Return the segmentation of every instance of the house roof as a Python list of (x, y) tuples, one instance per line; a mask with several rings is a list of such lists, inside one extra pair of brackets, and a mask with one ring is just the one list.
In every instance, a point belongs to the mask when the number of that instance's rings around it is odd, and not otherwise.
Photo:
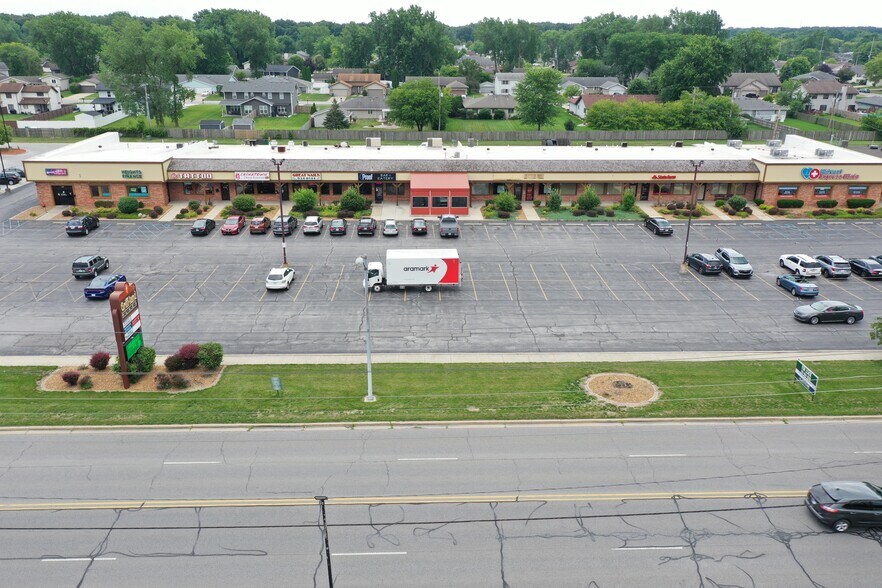
[(882, 95), (866, 94), (861, 94), (856, 98), (856, 102), (872, 106), (882, 107)]
[(339, 105), (342, 110), (352, 111), (357, 110), (389, 110), (385, 96), (358, 96), (346, 100), (340, 103)]
[(235, 118), (232, 122), (232, 126), (246, 126), (250, 128), (254, 127), (254, 123), (253, 119), (247, 118)]
[(226, 82), (222, 84), (222, 92), (297, 92), (298, 84), (294, 79), (290, 79), (275, 77), (265, 77), (256, 80), (244, 81)]
[(46, 85), (28, 84), (24, 86), (23, 92), (27, 93), (48, 92), (52, 91), (54, 89), (52, 86)]
[(563, 82), (569, 82), (574, 83), (586, 88), (593, 87), (609, 87), (609, 84), (614, 84), (621, 85), (618, 78), (609, 76), (607, 77), (580, 77), (568, 76), (563, 78)]
[(820, 71), (816, 70), (808, 73), (799, 75), (792, 78), (799, 81), (816, 80), (834, 80), (838, 79), (835, 75)]
[(847, 96), (858, 94), (858, 92), (854, 87), (847, 84), (842, 83), (836, 80), (810, 80), (802, 84), (802, 88), (810, 94), (838, 94), (842, 92), (843, 87), (845, 87)]
[(224, 121), (217, 119), (203, 119), (199, 121), (200, 126), (220, 126), (224, 125)]
[(356, 73), (342, 72), (337, 74), (337, 82), (345, 82), (351, 84), (365, 84), (371, 82), (381, 82), (381, 75), (377, 73)]
[(515, 80), (519, 81), (523, 80), (525, 76), (525, 72), (500, 72), (495, 74), (495, 79), (500, 80)]
[(50, 101), (48, 97), (23, 97), (19, 102), (19, 104), (24, 105), (48, 105)]
[(286, 73), (293, 69), (299, 71), (298, 67), (291, 65), (267, 65), (265, 69), (265, 73)]
[(405, 76), (405, 83), (413, 81), (428, 80), (432, 82), (437, 86), (445, 86), (445, 87), (454, 82), (458, 82), (464, 84), (466, 83), (466, 78), (462, 76)]
[(0, 92), (7, 93), (18, 93), (23, 89), (25, 85), (21, 83), (5, 82), (7, 83), (0, 83)]
[(2, 61), (0, 61), (0, 69), (7, 70), (8, 70), (8, 67), (6, 63)]
[(779, 112), (786, 109), (788, 108), (765, 100), (754, 98), (732, 98), (733, 102), (743, 111), (774, 111)]
[(238, 99), (224, 99), (220, 101), (220, 106), (241, 106), (248, 103), (256, 101), (269, 105), (273, 105), (272, 101), (268, 99), (258, 96), (251, 96), (253, 97)]
[(111, 97), (99, 97), (92, 100), (91, 104), (114, 104), (116, 101), (116, 99)]
[(469, 87), (466, 83), (456, 80), (452, 81), (444, 86), (451, 89), (463, 89), (463, 88), (467, 89)]
[(507, 95), (489, 95), (480, 97), (470, 98), (466, 97), (463, 101), (463, 107), (469, 109), (512, 109), (516, 108), (517, 104), (514, 96), (506, 94)]
[(778, 76), (773, 73), (734, 73), (721, 85), (725, 88), (734, 88), (741, 87), (755, 81), (767, 87), (781, 87), (781, 82)]

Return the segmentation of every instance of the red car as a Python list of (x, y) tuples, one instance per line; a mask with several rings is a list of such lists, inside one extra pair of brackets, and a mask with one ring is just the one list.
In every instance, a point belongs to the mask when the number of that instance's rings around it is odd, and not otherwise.
[(251, 234), (266, 234), (270, 228), (271, 224), (269, 218), (265, 217), (257, 217), (251, 220), (249, 228)]
[(222, 234), (227, 235), (232, 235), (239, 234), (246, 224), (245, 216), (240, 215), (238, 216), (232, 216), (227, 219), (222, 226), (221, 229)]

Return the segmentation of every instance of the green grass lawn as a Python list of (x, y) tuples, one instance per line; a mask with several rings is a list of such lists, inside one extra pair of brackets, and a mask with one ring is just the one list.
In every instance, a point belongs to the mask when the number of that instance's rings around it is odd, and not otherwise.
[(331, 94), (311, 93), (298, 94), (298, 101), (303, 102), (308, 102), (317, 101), (322, 102), (331, 100), (332, 96)]
[[(219, 105), (203, 105), (190, 106), (184, 109), (178, 127), (181, 128), (199, 129), (200, 120), (222, 120), (229, 126), (236, 117), (222, 116), (222, 111)], [(304, 113), (294, 115), (288, 118), (282, 117), (256, 117), (254, 127), (258, 130), (298, 130), (309, 120), (309, 114)], [(135, 126), (139, 117), (130, 116), (108, 125), (105, 129), (110, 130)], [(166, 128), (175, 128), (170, 119), (166, 120)]]
[[(526, 125), (519, 120), (497, 120), (457, 119), (449, 118), (445, 130), (452, 132), (493, 132), (516, 131), (537, 131), (536, 125)], [(564, 125), (567, 120), (571, 120), (577, 125), (582, 121), (565, 110), (561, 109), (555, 119), (547, 125), (543, 126), (542, 131), (565, 131)]]
[(791, 127), (806, 131), (826, 131), (828, 130), (827, 126), (822, 125), (811, 122), (799, 120), (794, 118), (787, 118), (785, 122), (780, 125), (782, 127)]
[[(48, 368), (0, 368), (1, 426), (102, 425), (367, 421), (580, 418), (790, 416), (879, 414), (882, 410), (882, 361), (848, 361), (814, 362), (809, 365), (820, 378), (819, 392), (814, 400), (793, 381), (794, 362), (665, 362), (571, 364), (375, 364), (372, 374), (377, 403), (365, 404), (366, 378), (364, 365), (255, 365), (227, 367), (218, 385), (205, 391), (179, 394), (80, 391), (39, 393), (35, 385)], [(646, 407), (627, 409), (614, 407), (588, 397), (577, 384), (586, 375), (611, 371), (624, 372), (646, 377), (661, 387), (661, 399)], [(270, 377), (281, 377), (283, 392), (273, 392)]]
[(54, 121), (74, 121), (76, 116), (76, 115), (80, 114), (77, 110), (52, 119)]

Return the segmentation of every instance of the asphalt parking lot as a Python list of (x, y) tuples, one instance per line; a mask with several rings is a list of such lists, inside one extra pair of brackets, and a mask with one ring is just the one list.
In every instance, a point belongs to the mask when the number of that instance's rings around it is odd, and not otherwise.
[(757, 272), (749, 281), (680, 271), (686, 226), (676, 222), (674, 237), (655, 237), (638, 223), (498, 222), (463, 223), (460, 240), (440, 240), (435, 221), (426, 237), (413, 237), (404, 222), (400, 237), (357, 237), (351, 220), (346, 236), (304, 236), (299, 232), (287, 239), (288, 260), (298, 273), (290, 291), (267, 292), (263, 286), (267, 271), (281, 262), (281, 239), (272, 235), (190, 236), (188, 223), (105, 221), (88, 237), (68, 238), (62, 222), (6, 221), (0, 225), (0, 354), (90, 353), (98, 348), (114, 348), (107, 302), (84, 300), (82, 292), (87, 282), (70, 276), (70, 263), (81, 254), (99, 253), (111, 259), (111, 273), (122, 273), (138, 284), (146, 340), (162, 353), (172, 352), (183, 342), (218, 340), (229, 353), (358, 353), (364, 349), (362, 270), (353, 263), (359, 255), (381, 260), (387, 248), (458, 248), (462, 261), (463, 285), (431, 292), (391, 290), (369, 294), (374, 351), (472, 352), (856, 349), (869, 347), (868, 323), (882, 312), (882, 281), (818, 279), (821, 297), (862, 305), (868, 318), (856, 325), (807, 325), (794, 322), (791, 310), (802, 302), (774, 285), (782, 253), (833, 253), (849, 257), (882, 254), (882, 224), (877, 221), (779, 221), (772, 223), (694, 222), (688, 250), (712, 252), (719, 246), (735, 247), (749, 258)]

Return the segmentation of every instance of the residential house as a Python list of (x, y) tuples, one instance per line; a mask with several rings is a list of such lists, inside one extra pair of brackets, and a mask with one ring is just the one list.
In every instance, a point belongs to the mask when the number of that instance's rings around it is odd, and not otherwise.
[(298, 93), (309, 93), (312, 89), (312, 82), (308, 81), (298, 78), (286, 78), (278, 76), (264, 76), (258, 79), (278, 80), (279, 79), (288, 81), (294, 83), (297, 89)]
[(267, 65), (263, 76), (277, 77), (300, 78), (301, 76), (301, 72), (299, 67), (291, 65)]
[(337, 73), (335, 83), (329, 84), (329, 89), (332, 96), (342, 98), (353, 96), (361, 95), (363, 91), (367, 91), (369, 95), (384, 95), (388, 89), (386, 85), (382, 83), (380, 74), (368, 73)]
[(830, 80), (834, 80), (838, 81), (838, 77), (832, 74), (817, 70), (803, 74), (790, 78), (798, 81), (803, 82), (814, 80), (819, 81)]
[(48, 59), (44, 59), (41, 64), (41, 68), (44, 73), (51, 74), (60, 74), (63, 72), (58, 65)]
[(221, 106), (226, 116), (289, 116), (294, 113), (298, 102), (298, 95), (297, 84), (291, 80), (270, 77), (257, 80), (238, 82), (228, 82), (222, 86), (222, 95)]
[(578, 86), (581, 90), (581, 94), (598, 94), (611, 95), (626, 94), (627, 88), (615, 77), (579, 77), (570, 76), (562, 78), (561, 89), (564, 90), (568, 87), (574, 85)]
[(493, 111), (500, 110), (504, 112), (504, 118), (509, 119), (514, 113), (517, 105), (514, 97), (510, 94), (505, 94), (501, 95), (490, 95), (472, 98), (466, 96), (463, 100), (463, 108), (473, 113), (483, 110), (488, 110)]
[(855, 111), (855, 101), (858, 91), (853, 87), (835, 80), (810, 80), (803, 83), (800, 89), (802, 94), (809, 96), (809, 104), (807, 109), (811, 111), (829, 112), (834, 110)]
[(57, 89), (59, 93), (68, 90), (70, 86), (70, 78), (63, 74), (57, 74), (49, 73), (39, 76), (15, 76), (2, 80), (5, 82), (16, 82), (31, 85), (46, 85), (51, 86)]
[(489, 95), (493, 94), (494, 90), (494, 82), (490, 81), (485, 82), (481, 82), (479, 85), (479, 93), (483, 95)]
[(89, 93), (87, 94), (95, 93), (97, 86), (101, 83), (99, 78), (95, 74), (87, 79), (80, 82), (79, 84), (81, 93)]
[(122, 110), (121, 106), (117, 102), (115, 96), (111, 90), (99, 81), (95, 90), (98, 96), (91, 101), (92, 111), (99, 112), (105, 115)]
[(447, 89), (452, 96), (464, 96), (468, 94), (468, 88), (465, 77), (433, 76), (405, 76), (405, 83), (421, 80), (428, 80), (440, 88)]
[(756, 98), (738, 97), (731, 100), (738, 106), (742, 113), (752, 118), (769, 122), (784, 122), (787, 114), (787, 107), (775, 104), (775, 103)]
[(56, 88), (46, 85), (25, 84), (18, 82), (5, 82), (0, 84), (0, 105), (7, 113), (16, 114), (36, 114), (61, 109), (61, 94)]
[(384, 122), (390, 109), (387, 104), (385, 95), (381, 96), (360, 96), (350, 98), (340, 103), (340, 108), (348, 117), (350, 121), (367, 119)]
[(471, 60), (477, 63), (482, 70), (488, 73), (492, 73), (496, 71), (496, 65), (492, 58), (480, 55), (470, 50), (468, 53), (460, 57), (456, 60), (456, 64), (459, 65), (465, 60)]
[(226, 83), (238, 81), (230, 74), (194, 74), (188, 78), (187, 74), (177, 74), (178, 82), (180, 86), (193, 90), (197, 95), (206, 96), (217, 92), (219, 87), (221, 87)]
[(775, 71), (776, 74), (780, 74), (780, 72), (783, 67), (786, 63), (786, 60), (774, 60), (773, 63), (773, 67)]
[(733, 73), (720, 87), (721, 93), (727, 94), (734, 98), (761, 98), (770, 94), (775, 94), (780, 91), (781, 86), (781, 82), (778, 76), (773, 73)]
[(569, 99), (567, 106), (570, 112), (581, 118), (585, 118), (588, 111), (594, 104), (600, 101), (611, 101), (619, 103), (624, 103), (633, 100), (641, 102), (658, 102), (658, 95), (630, 95), (616, 94), (610, 95), (591, 93), (586, 93)]
[(873, 113), (878, 111), (882, 111), (882, 95), (878, 94), (865, 94), (861, 93), (855, 99), (855, 107), (856, 111), (864, 113)]
[(525, 78), (525, 73), (519, 72), (503, 72), (495, 74), (493, 95), (513, 95), (516, 87)]

